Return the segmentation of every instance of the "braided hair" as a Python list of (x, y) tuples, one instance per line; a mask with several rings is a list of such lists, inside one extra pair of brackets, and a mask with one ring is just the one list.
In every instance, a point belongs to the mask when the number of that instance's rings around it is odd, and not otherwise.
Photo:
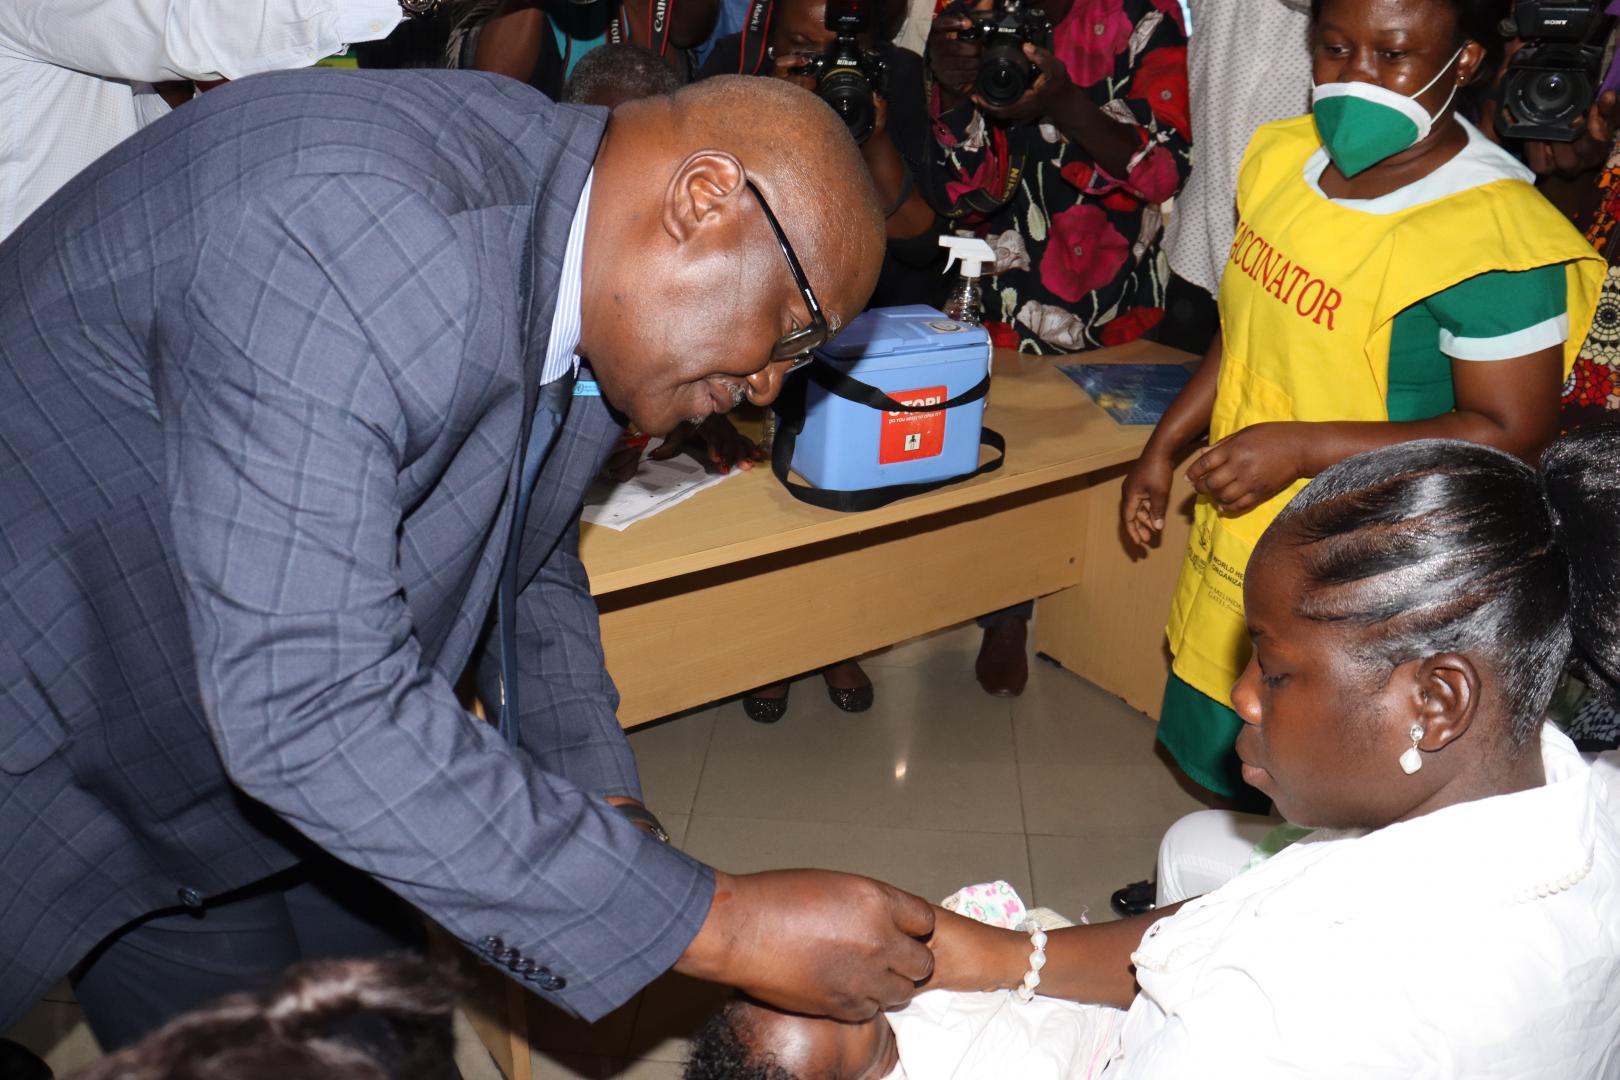
[(1293, 545), (1302, 556), (1306, 586), (1297, 614), (1314, 621), (1340, 624), (1359, 632), (1354, 654), (1365, 666), (1388, 673), (1403, 663), (1446, 652), (1468, 653), (1489, 663), (1512, 725), (1508, 735), (1519, 750), (1531, 744), (1562, 675), (1571, 668), (1601, 697), (1614, 701), (1620, 674), (1620, 431), (1620, 425), (1586, 429), (1556, 442), (1544, 455), (1539, 472), (1508, 453), (1462, 441), (1428, 440), (1390, 446), (1347, 459), (1324, 471), (1276, 518), (1264, 541)]

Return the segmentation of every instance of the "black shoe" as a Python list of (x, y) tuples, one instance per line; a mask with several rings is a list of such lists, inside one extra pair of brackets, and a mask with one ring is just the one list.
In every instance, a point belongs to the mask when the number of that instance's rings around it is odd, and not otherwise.
[(827, 687), (829, 697), (835, 706), (846, 713), (860, 713), (869, 710), (874, 703), (875, 698), (873, 686), (868, 686), (845, 689)]
[(1111, 894), (1110, 905), (1113, 911), (1122, 918), (1144, 914), (1156, 909), (1156, 884), (1146, 880), (1129, 884)]
[(10, 1080), (53, 1080), (54, 1074), (44, 1061), (23, 1046), (9, 1039), (0, 1039), (0, 1076)]
[(781, 697), (761, 697), (751, 693), (743, 694), (742, 703), (746, 714), (753, 721), (764, 724), (774, 724), (784, 717), (788, 708), (788, 694), (786, 689)]

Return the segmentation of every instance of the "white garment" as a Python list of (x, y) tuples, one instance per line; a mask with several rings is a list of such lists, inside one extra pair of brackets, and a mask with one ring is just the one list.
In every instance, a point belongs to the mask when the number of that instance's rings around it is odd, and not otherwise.
[(1165, 249), (1173, 272), (1215, 296), (1235, 233), (1236, 186), (1242, 158), (1256, 128), (1268, 122), (1302, 115), (1309, 110), (1312, 81), (1308, 46), (1309, 16), (1285, 0), (1191, 0), (1193, 29), (1189, 40), (1188, 69), (1194, 166), (1177, 200), (1166, 231)]
[(402, 18), (397, 0), (0, 0), (0, 189), (0, 240), (11, 233), (37, 206), (102, 153), (170, 110), (149, 84), (164, 80), (238, 78), (261, 71), (305, 67), (353, 42), (384, 38)]
[(1541, 741), (1549, 782), (1538, 789), (1465, 803), (1364, 835), (1315, 833), (1150, 928), (1134, 957), (1140, 991), (1126, 1018), (1119, 1060), (1105, 1074), (1109, 1080), (1162, 1080), (1285, 1077), (1361, 1080), (1455, 1077), (1471, 1080), (1541, 1077), (1575, 1080), (1620, 1076), (1620, 830), (1620, 801), (1609, 775), (1586, 766), (1566, 737), (1548, 725)]
[(1116, 1052), (1124, 1011), (1036, 996), (1028, 1003), (1017, 1002), (1009, 992), (973, 993), (934, 991), (917, 995), (905, 1008), (886, 1014), (897, 1039), (900, 1066), (884, 1080), (1083, 1080), (1098, 1076)]
[(583, 252), (591, 191), (594, 178), (594, 167), (588, 175), (581, 192), (566, 242), (545, 359), (540, 378), (541, 384), (549, 383), (579, 369), (577, 350), (582, 331), (582, 278)]
[(1156, 903), (1161, 907), (1206, 894), (1223, 886), (1249, 867), (1256, 847), (1280, 822), (1279, 818), (1217, 810), (1205, 810), (1186, 815), (1169, 828), (1161, 841), (1158, 854)]

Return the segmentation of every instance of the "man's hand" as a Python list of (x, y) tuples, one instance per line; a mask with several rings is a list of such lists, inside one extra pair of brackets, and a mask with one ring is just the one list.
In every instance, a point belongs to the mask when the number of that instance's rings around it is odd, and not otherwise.
[(810, 62), (810, 57), (798, 52), (790, 52), (773, 56), (771, 73), (772, 77), (779, 78), (814, 92), (816, 85), (816, 79), (804, 70)]
[(935, 956), (934, 973), (921, 990), (941, 989), (962, 992), (987, 992), (1019, 986), (1027, 968), (1031, 948), (1029, 934), (991, 926), (936, 907), (934, 931), (927, 944)]
[(1075, 88), (1066, 68), (1050, 51), (1025, 42), (1023, 48), (1024, 54), (1034, 67), (1036, 78), (1020, 99), (1006, 106), (992, 106), (976, 93), (972, 99), (975, 105), (988, 116), (1006, 123), (1040, 122), (1056, 113), (1060, 104), (1068, 102)]
[(1538, 175), (1555, 175), (1567, 179), (1572, 179), (1602, 166), (1609, 156), (1616, 130), (1620, 128), (1620, 96), (1613, 91), (1604, 91), (1590, 108), (1584, 122), (1573, 142), (1526, 141), (1525, 146), (1527, 162)]
[(1303, 431), (1305, 425), (1284, 422), (1259, 424), (1240, 430), (1205, 450), (1189, 467), (1187, 476), (1196, 490), (1210, 498), (1221, 513), (1230, 515), (1244, 512), (1274, 496), (1298, 479), (1308, 475), (1304, 461)]
[(647, 455), (650, 460), (667, 460), (686, 448), (694, 436), (706, 447), (706, 457), (723, 475), (735, 465), (746, 471), (752, 469), (755, 463), (763, 460), (763, 453), (754, 441), (741, 434), (724, 415), (713, 414), (697, 425), (686, 423), (678, 427), (667, 436), (662, 444)]
[(1127, 474), (1122, 487), (1121, 514), (1123, 526), (1131, 539), (1145, 547), (1163, 530), (1172, 481), (1173, 464), (1169, 456), (1149, 450), (1141, 456)]
[(756, 999), (789, 1011), (850, 1021), (866, 1020), (882, 1009), (907, 1002), (932, 971), (934, 954), (919, 940), (934, 931), (934, 908), (919, 898), (868, 878), (820, 870), (787, 870), (737, 876), (716, 872), (716, 890), (707, 920), (675, 968), (686, 974), (739, 988)]

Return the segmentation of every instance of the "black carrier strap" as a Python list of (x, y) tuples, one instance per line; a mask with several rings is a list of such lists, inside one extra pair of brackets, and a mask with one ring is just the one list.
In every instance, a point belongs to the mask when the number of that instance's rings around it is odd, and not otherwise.
[(938, 480), (857, 490), (820, 489), (790, 481), (789, 472), (797, 437), (803, 431), (807, 388), (812, 381), (833, 395), (879, 411), (917, 413), (942, 411), (984, 399), (991, 383), (988, 375), (971, 389), (943, 403), (909, 406), (817, 359), (806, 369), (807, 378), (790, 380), (776, 402), (777, 426), (772, 452), (772, 470), (792, 496), (810, 505), (842, 512), (859, 512), (880, 508), (901, 499), (919, 495), (998, 470), (1005, 463), (1005, 437), (990, 429), (981, 427), (980, 445), (992, 448), (997, 455), (968, 474)]

